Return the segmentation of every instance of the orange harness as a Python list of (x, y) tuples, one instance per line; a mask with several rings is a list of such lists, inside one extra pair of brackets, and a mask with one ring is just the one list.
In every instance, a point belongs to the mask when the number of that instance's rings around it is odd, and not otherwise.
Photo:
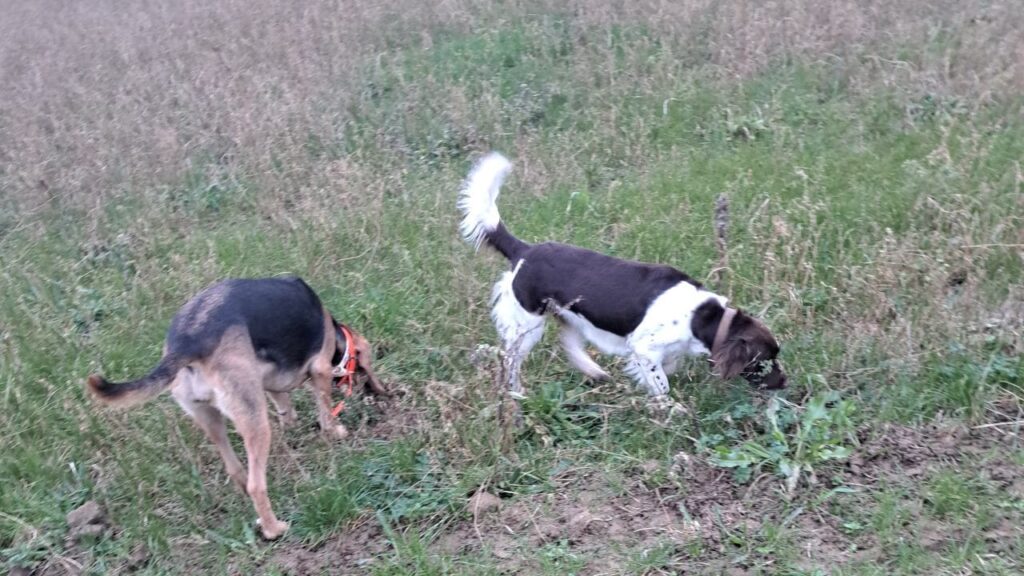
[[(345, 347), (342, 358), (338, 365), (333, 368), (332, 372), (334, 385), (343, 391), (344, 397), (347, 398), (351, 396), (353, 391), (354, 379), (357, 362), (356, 354), (353, 348), (354, 339), (351, 333), (347, 327), (339, 324), (339, 330), (345, 341)], [(336, 418), (345, 408), (345, 400), (341, 399), (331, 411), (332, 417)]]

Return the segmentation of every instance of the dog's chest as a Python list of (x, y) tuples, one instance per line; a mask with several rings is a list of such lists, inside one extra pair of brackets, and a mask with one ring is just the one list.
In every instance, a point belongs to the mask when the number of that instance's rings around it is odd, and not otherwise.
[(725, 302), (724, 298), (695, 287), (691, 284), (683, 282), (666, 291), (651, 304), (639, 326), (629, 337), (631, 346), (659, 352), (666, 357), (674, 357), (707, 353), (707, 348), (693, 335), (691, 324), (695, 310), (703, 303), (712, 298)]

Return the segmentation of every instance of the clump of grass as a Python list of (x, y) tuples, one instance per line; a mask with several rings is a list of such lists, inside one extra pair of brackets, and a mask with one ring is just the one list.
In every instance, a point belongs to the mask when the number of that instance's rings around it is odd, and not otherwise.
[(729, 446), (721, 433), (702, 437), (697, 444), (708, 453), (710, 462), (716, 466), (732, 469), (735, 478), (744, 483), (760, 472), (768, 472), (784, 478), (787, 490), (794, 493), (802, 477), (812, 484), (817, 484), (816, 468), (835, 460), (843, 460), (852, 453), (853, 427), (853, 404), (833, 393), (814, 396), (801, 407), (786, 403), (775, 397), (770, 399), (764, 413), (764, 433), (761, 437), (748, 438), (738, 445)]

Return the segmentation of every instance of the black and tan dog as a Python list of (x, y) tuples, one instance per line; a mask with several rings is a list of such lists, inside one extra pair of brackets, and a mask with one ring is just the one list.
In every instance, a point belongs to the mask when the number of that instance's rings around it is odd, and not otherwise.
[[(157, 366), (144, 378), (124, 383), (112, 383), (97, 375), (89, 376), (86, 386), (97, 400), (113, 406), (130, 406), (150, 399), (169, 388), (179, 405), (188, 413), (216, 446), (233, 481), (251, 497), (259, 517), (262, 533), (268, 540), (280, 537), (289, 526), (276, 518), (267, 495), (266, 466), (272, 437), (265, 395), (270, 397), (284, 426), (296, 421), (289, 393), (308, 379), (316, 402), (321, 430), (340, 439), (348, 435), (344, 426), (335, 422), (329, 407), (332, 381), (344, 377), (354, 378), (357, 374), (346, 374), (346, 367), (365, 376), (369, 387), (374, 393), (390, 397), (371, 369), (371, 347), (362, 336), (335, 321), (315, 293), (302, 279), (292, 278), (226, 279), (202, 291), (183, 306), (173, 319), (166, 338), (163, 356)], [(233, 422), (244, 443), (248, 461), (247, 472), (228, 441), (225, 417)]]

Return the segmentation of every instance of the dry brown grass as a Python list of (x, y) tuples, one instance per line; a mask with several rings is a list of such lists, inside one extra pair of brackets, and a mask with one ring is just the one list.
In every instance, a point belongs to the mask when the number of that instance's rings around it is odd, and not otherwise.
[[(75, 3), (46, 1), (8, 4), (0, 29), (0, 181), (5, 207), (23, 212), (46, 206), (93, 209), (112, 196), (147, 194), (178, 183), (196, 159), (210, 159), (225, 172), (219, 178), (245, 177), (248, 182), (280, 194), (321, 195), (325, 188), (360, 188), (359, 163), (376, 163), (358, 154), (326, 166), (312, 162), (305, 149), (311, 137), (338, 138), (368, 97), (364, 72), (378, 61), (392, 59), (396, 45), (429, 50), (439, 34), (477, 29), (510, 20), (531, 21), (531, 14), (574, 14), (583, 25), (573, 29), (574, 41), (598, 45), (572, 63), (569, 78), (587, 78), (616, 57), (608, 35), (614, 27), (649, 27), (675, 57), (636, 77), (616, 77), (609, 66), (608, 81), (623, 91), (641, 86), (654, 89), (691, 67), (705, 67), (722, 81), (745, 78), (784, 58), (799, 57), (830, 62), (851, 85), (873, 90), (884, 85), (910, 91), (969, 96), (975, 104), (1024, 88), (1024, 13), (1012, 2), (968, 1), (917, 2), (784, 0), (611, 2), (594, 0), (569, 3), (517, 2), (500, 6), (457, 0), (436, 4), (397, 0), (369, 3), (316, 0), (300, 4), (279, 0), (129, 4), (99, 0)], [(463, 87), (428, 77), (403, 85), (402, 105), (415, 112), (430, 108), (460, 124), (494, 123), (495, 101), (472, 101)], [(624, 55), (642, 66), (642, 51)]]

